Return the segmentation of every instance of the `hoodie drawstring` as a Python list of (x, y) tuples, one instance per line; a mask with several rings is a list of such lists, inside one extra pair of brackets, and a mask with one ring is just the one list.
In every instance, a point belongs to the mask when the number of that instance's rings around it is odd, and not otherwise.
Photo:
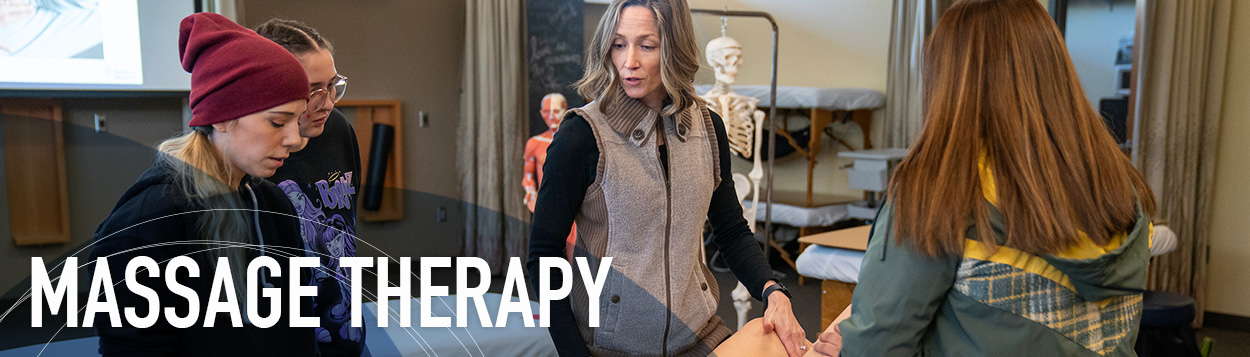
[[(251, 187), (249, 183), (244, 182), (243, 187), (247, 189), (252, 202), (253, 220), (253, 226), (259, 244), (260, 256), (265, 256), (265, 246), (263, 234), (259, 222), (259, 205), (257, 197)], [(246, 303), (243, 307), (243, 319), (245, 324), (247, 325), (256, 326), (250, 319), (246, 311)], [(259, 274), (262, 284), (266, 288), (272, 288), (275, 286), (268, 282), (265, 274)]]
[[(247, 189), (253, 205), (253, 225), (259, 244), (260, 256), (265, 256), (265, 246), (263, 234), (259, 222), (259, 206), (257, 197), (251, 187), (249, 183), (244, 183), (243, 186)], [(275, 286), (268, 282), (264, 274), (260, 274), (262, 285), (268, 288), (272, 288)]]

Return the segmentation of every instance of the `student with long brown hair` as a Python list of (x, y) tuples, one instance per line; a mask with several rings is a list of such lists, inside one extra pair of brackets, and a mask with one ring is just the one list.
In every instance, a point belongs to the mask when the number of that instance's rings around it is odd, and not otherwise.
[[(924, 129), (893, 175), (887, 204), (880, 212), (864, 259), (849, 318), (839, 324), (844, 356), (931, 355), (1131, 355), (1140, 317), (1147, 266), (1151, 215), (1156, 206), (1150, 188), (1115, 143), (1082, 90), (1058, 29), (1036, 0), (965, 0), (948, 9), (926, 42), (924, 65)], [(817, 343), (815, 352), (827, 352), (828, 343)]]

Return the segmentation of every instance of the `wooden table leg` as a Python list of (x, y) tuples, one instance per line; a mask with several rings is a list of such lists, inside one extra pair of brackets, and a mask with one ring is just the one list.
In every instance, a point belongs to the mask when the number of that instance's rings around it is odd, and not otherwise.
[(860, 127), (863, 137), (863, 148), (867, 150), (872, 148), (871, 139), (872, 115), (872, 110), (864, 109), (860, 110), (856, 110), (852, 112), (852, 120)]
[(810, 125), (809, 146), (807, 152), (808, 163), (807, 178), (806, 205), (808, 207), (813, 206), (813, 176), (814, 168), (817, 162), (817, 157), (822, 148), (823, 131), (833, 120), (833, 112), (828, 110), (816, 108), (811, 110), (810, 121)]

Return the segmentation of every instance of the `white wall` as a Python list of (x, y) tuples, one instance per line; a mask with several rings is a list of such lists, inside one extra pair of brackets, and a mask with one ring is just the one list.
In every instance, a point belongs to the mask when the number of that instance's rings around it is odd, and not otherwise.
[(1250, 1), (1232, 1), (1230, 45), (1225, 84), (1224, 103), (1219, 133), (1209, 240), (1210, 248), (1207, 307), (1207, 311), (1250, 317), (1250, 265), (1250, 222), (1246, 216), (1250, 211), (1250, 155), (1245, 154), (1250, 151), (1250, 119), (1250, 100), (1250, 69), (1240, 61), (1250, 57)]
[(1090, 1), (1074, 1), (1069, 4), (1065, 38), (1069, 52), (1089, 101), (1096, 107), (1101, 98), (1115, 97), (1115, 59), (1120, 39), (1133, 37), (1136, 17), (1134, 0), (1115, 0), (1111, 5)]
[[(773, 16), (779, 26), (778, 86), (853, 87), (874, 89), (883, 93), (886, 87), (888, 50), (892, 1), (806, 0), (779, 1), (759, 0), (688, 0), (692, 9), (723, 9), (766, 12)], [(738, 40), (744, 47), (743, 63), (738, 84), (768, 85), (770, 76), (772, 37), (770, 24), (762, 18), (729, 18), (725, 34)], [(837, 168), (851, 162), (836, 156), (837, 150), (847, 150), (827, 139), (814, 174), (813, 192), (858, 198), (860, 191), (848, 188), (846, 171)], [(775, 190), (802, 191), (806, 189), (807, 162), (795, 154), (778, 160), (775, 167)], [(702, 46), (712, 39), (720, 36), (721, 22), (718, 16), (695, 14), (693, 18), (698, 43)], [(834, 130), (855, 149), (862, 147), (862, 136), (855, 123), (833, 124)], [(602, 1), (587, 1), (586, 28), (589, 34), (606, 7)], [(702, 63), (703, 68), (696, 77), (696, 84), (710, 84), (714, 82), (709, 65)], [(751, 162), (736, 158), (733, 164), (734, 172), (748, 172)], [(796, 121), (794, 129), (806, 125), (806, 121)]]
[[(886, 0), (860, 1), (842, 0), (687, 0), (692, 9), (759, 11), (770, 13), (778, 23), (780, 37), (778, 75), (779, 85), (831, 87), (860, 87), (885, 91), (892, 1)], [(736, 39), (745, 47), (742, 71), (739, 77), (740, 84), (769, 84), (772, 39), (770, 25), (763, 18), (729, 18), (727, 35)], [(693, 20), (700, 45), (720, 35), (720, 18), (712, 15), (694, 14)], [(603, 11), (606, 0), (587, 0), (587, 30), (591, 31)], [(712, 75), (700, 73), (700, 83), (711, 83)]]
[[(769, 12), (778, 23), (780, 37), (778, 73), (778, 85), (826, 87), (858, 87), (869, 88), (884, 92), (886, 86), (888, 49), (892, 1), (860, 1), (800, 0), (785, 1), (763, 0), (689, 0), (691, 8), (743, 10)], [(754, 18), (728, 18), (727, 34), (744, 45), (743, 65), (739, 79), (742, 84), (768, 84), (771, 59), (771, 30), (766, 20)], [(694, 18), (699, 44), (720, 36), (720, 17), (695, 14)], [(712, 82), (711, 74), (702, 78), (705, 83)]]
[[(892, 1), (845, 1), (811, 0), (778, 1), (762, 0), (689, 0), (692, 8), (761, 11), (771, 14), (779, 26), (778, 86), (847, 87), (868, 88), (885, 93), (887, 77)], [(766, 20), (753, 18), (729, 18), (725, 33), (744, 45), (743, 63), (739, 77), (739, 84), (769, 84), (772, 45), (771, 28)], [(846, 170), (839, 169), (852, 161), (835, 156), (837, 152), (849, 150), (826, 137), (813, 174), (813, 191), (819, 194), (858, 197), (861, 191), (849, 188)], [(805, 191), (807, 183), (807, 161), (795, 154), (775, 162), (774, 190), (797, 192)], [(698, 41), (701, 45), (720, 35), (721, 22), (719, 17), (695, 14), (694, 18)], [(862, 148), (862, 136), (856, 124), (834, 124), (834, 130), (855, 149)], [(705, 62), (696, 83), (714, 83), (710, 68)], [(734, 158), (734, 172), (748, 172), (751, 165), (750, 161)], [(792, 127), (803, 127), (807, 122), (799, 121)]]

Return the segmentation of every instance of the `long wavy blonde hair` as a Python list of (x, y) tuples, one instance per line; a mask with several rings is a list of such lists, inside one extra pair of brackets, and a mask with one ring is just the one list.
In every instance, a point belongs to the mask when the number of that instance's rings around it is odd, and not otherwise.
[(639, 6), (649, 9), (655, 16), (658, 33), (660, 37), (661, 77), (663, 86), (673, 105), (661, 115), (670, 115), (679, 113), (699, 103), (693, 84), (694, 77), (699, 68), (699, 51), (695, 38), (690, 11), (685, 0), (614, 0), (600, 20), (591, 41), (586, 50), (584, 76), (573, 85), (584, 99), (598, 101), (601, 109), (606, 111), (611, 107), (613, 99), (623, 90), (619, 76), (613, 63), (610, 52), (617, 25), (624, 8), (631, 6)]

